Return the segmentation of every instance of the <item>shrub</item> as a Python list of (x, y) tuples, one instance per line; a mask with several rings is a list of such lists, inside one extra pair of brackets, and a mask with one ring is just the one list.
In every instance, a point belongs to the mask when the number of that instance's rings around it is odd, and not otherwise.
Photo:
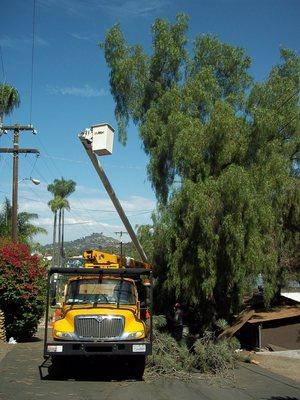
[(37, 330), (38, 323), (44, 312), (46, 284), (46, 269), (37, 255), (30, 255), (29, 249), (26, 245), (17, 243), (7, 243), (0, 245), (0, 308), (4, 313), (5, 317), (6, 333), (8, 338), (12, 336), (16, 339), (20, 340), (31, 337)]

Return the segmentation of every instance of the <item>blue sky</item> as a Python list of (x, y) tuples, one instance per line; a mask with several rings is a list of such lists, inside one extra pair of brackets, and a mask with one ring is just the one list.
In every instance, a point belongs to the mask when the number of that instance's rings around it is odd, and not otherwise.
[[(221, 40), (231, 44), (244, 47), (253, 60), (251, 71), (255, 79), (260, 81), (266, 78), (271, 67), (279, 61), (279, 45), (299, 51), (300, 35), (300, 0), (262, 0), (258, 1), (230, 0), (72, 0), (36, 0), (34, 68), (32, 111), (30, 119), (30, 91), (31, 85), (33, 0), (1, 0), (0, 40), (4, 70), (0, 63), (0, 78), (19, 89), (22, 105), (9, 117), (4, 118), (6, 124), (32, 122), (39, 134), (23, 133), (21, 139), (21, 146), (40, 148), (41, 155), (37, 161), (34, 156), (20, 156), (20, 177), (19, 210), (39, 213), (39, 224), (48, 230), (48, 235), (36, 238), (42, 243), (50, 242), (52, 233), (52, 216), (47, 206), (50, 196), (45, 187), (56, 178), (74, 179), (77, 183), (77, 191), (70, 199), (72, 211), (66, 217), (66, 241), (97, 232), (115, 237), (114, 232), (123, 229), (122, 225), (83, 150), (77, 136), (79, 132), (96, 123), (108, 122), (115, 128), (114, 105), (109, 86), (109, 74), (99, 42), (104, 40), (105, 32), (115, 23), (119, 22), (129, 43), (141, 43), (147, 51), (151, 51), (150, 27), (156, 16), (173, 20), (177, 12), (186, 12), (190, 17), (189, 39), (191, 44), (196, 35), (206, 33), (216, 34)], [(147, 158), (144, 153), (135, 127), (131, 125), (128, 130), (128, 144), (124, 148), (115, 139), (113, 155), (101, 158), (101, 162), (133, 225), (147, 223), (155, 206), (155, 197), (146, 174)], [(6, 196), (11, 197), (11, 155), (0, 155), (0, 201)], [(0, 137), (0, 147), (11, 146), (11, 134)], [(27, 179), (30, 175), (41, 180), (40, 186), (33, 186)]]

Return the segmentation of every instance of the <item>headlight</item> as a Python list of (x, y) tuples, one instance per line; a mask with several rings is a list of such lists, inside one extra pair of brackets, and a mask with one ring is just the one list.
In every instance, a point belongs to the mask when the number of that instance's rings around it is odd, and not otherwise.
[(123, 334), (121, 338), (122, 339), (132, 340), (133, 339), (138, 339), (144, 337), (144, 331), (135, 331), (137, 332), (123, 333)]
[(78, 338), (76, 334), (77, 333), (71, 332), (55, 331), (54, 332), (54, 337), (61, 339), (68, 340), (77, 340)]

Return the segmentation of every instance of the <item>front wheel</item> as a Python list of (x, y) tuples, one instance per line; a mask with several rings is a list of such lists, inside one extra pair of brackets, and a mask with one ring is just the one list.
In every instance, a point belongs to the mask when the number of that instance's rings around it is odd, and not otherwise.
[(68, 358), (64, 356), (52, 356), (51, 359), (51, 364), (49, 367), (48, 372), (50, 377), (54, 379), (64, 379), (67, 377), (68, 365)]
[(126, 361), (127, 366), (128, 370), (127, 371), (130, 378), (137, 380), (142, 380), (145, 368), (146, 362), (146, 356), (142, 355), (137, 355), (135, 356), (129, 356)]

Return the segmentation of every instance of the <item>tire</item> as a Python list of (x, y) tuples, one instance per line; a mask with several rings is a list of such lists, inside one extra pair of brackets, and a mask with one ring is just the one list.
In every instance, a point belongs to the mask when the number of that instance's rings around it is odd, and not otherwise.
[(130, 378), (137, 380), (142, 380), (145, 368), (146, 362), (146, 357), (143, 355), (135, 355), (137, 356), (132, 356), (128, 357), (128, 362), (127, 360), (128, 367), (128, 371)]
[(51, 359), (52, 364), (50, 365), (48, 369), (49, 376), (53, 379), (65, 379), (67, 376), (67, 370), (68, 372), (67, 365), (67, 361), (66, 357), (62, 356), (52, 356)]

